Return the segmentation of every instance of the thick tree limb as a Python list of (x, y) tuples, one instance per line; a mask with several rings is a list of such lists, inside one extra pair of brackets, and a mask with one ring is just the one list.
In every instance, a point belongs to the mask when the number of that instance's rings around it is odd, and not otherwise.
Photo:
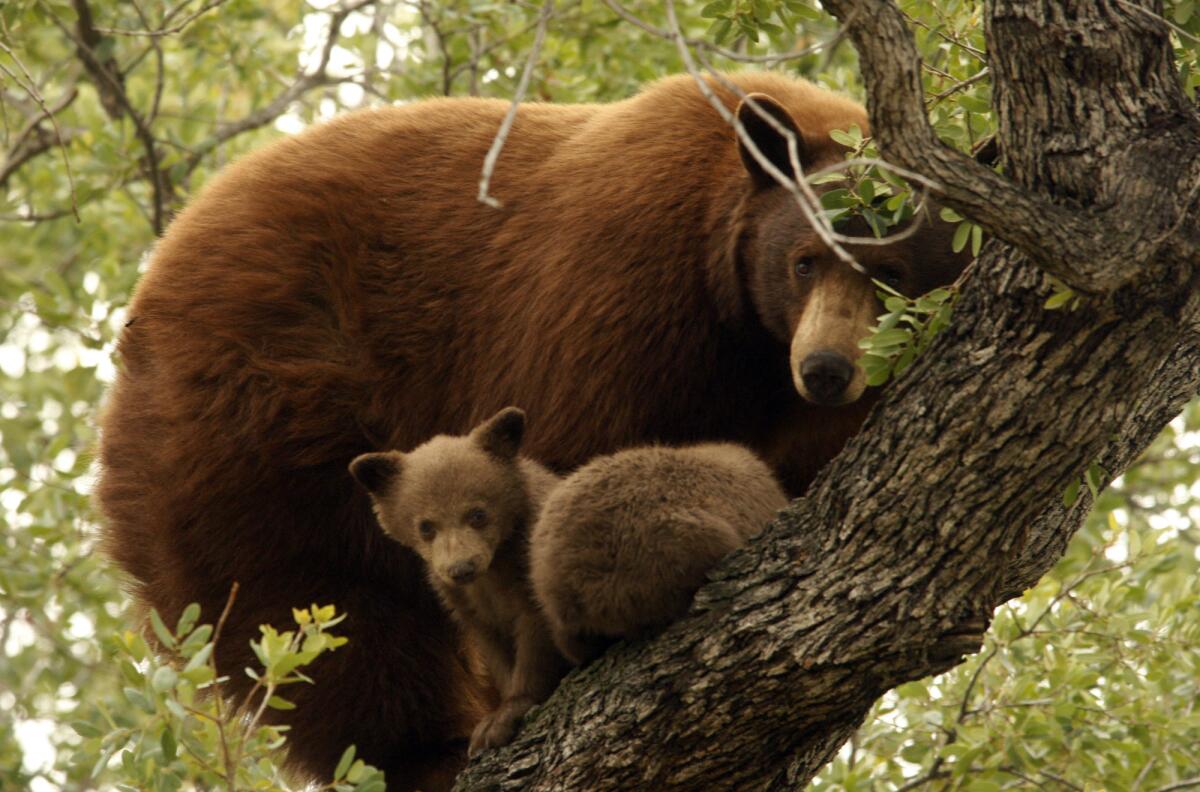
[[(1087, 65), (1072, 77), (1052, 41), (1096, 22), (1086, 12), (1111, 15), (1113, 6), (1072, 3), (1069, 20), (1056, 3), (992, 2), (989, 59), (999, 102), (1010, 102), (997, 136), (1014, 177), (1010, 181), (939, 144), (925, 119), (915, 47), (894, 5), (876, 0), (827, 0), (826, 6), (843, 18), (862, 56), (875, 134), (888, 155), (942, 184), (945, 199), (1019, 248), (990, 243), (963, 289), (953, 324), (887, 394), (862, 432), (764, 535), (720, 565), (687, 617), (651, 642), (622, 646), (568, 678), (507, 748), (483, 757), (460, 776), (458, 789), (796, 789), (808, 781), (857, 727), (875, 699), (890, 687), (949, 667), (978, 646), (981, 625), (1000, 602), (1036, 580), (1059, 556), (1086, 512), (1084, 503), (1064, 510), (1060, 493), (1095, 460), (1116, 475), (1200, 389), (1200, 299), (1195, 227), (1200, 141), (1195, 115), (1153, 65), (1163, 42), (1127, 16), (1104, 18), (1126, 31), (1116, 40), (1088, 40), (1078, 56)], [(1077, 156), (1065, 148), (1072, 126), (1047, 137), (1047, 122), (1068, 106), (1088, 117), (1082, 96), (1117, 97), (1128, 106), (1120, 122), (1077, 129)], [(1098, 294), (1076, 311), (1046, 311), (1046, 270)], [(1073, 180), (1055, 156), (1093, 157), (1099, 145), (1113, 157)], [(1099, 46), (1122, 49), (1112, 68), (1093, 71), (1087, 61)], [(1143, 224), (1129, 240), (1118, 212), (1132, 212)], [(1122, 187), (1143, 196), (1138, 208), (1114, 198)], [(1053, 18), (1028, 22), (1034, 4)], [(1034, 150), (1011, 157), (1017, 144)]]
[[(1150, 258), (1164, 241), (1161, 235), (1146, 235), (1146, 217), (1162, 218), (1165, 206), (1176, 225), (1196, 213), (1196, 186), (1200, 184), (1200, 150), (1195, 143), (1197, 116), (1178, 91), (1163, 91), (1164, 105), (1145, 112), (1158, 113), (1162, 136), (1134, 141), (1128, 133), (1145, 129), (1145, 119), (1130, 119), (1102, 111), (1105, 104), (1119, 103), (1111, 87), (1140, 79), (1139, 69), (1150, 68), (1156, 80), (1171, 68), (1165, 27), (1149, 24), (1141, 14), (1102, 2), (1101, 21), (1084, 14), (1070, 27), (1062, 17), (1052, 20), (1070, 34), (1079, 59), (1074, 64), (1059, 62), (1048, 69), (1060, 83), (1095, 66), (1097, 94), (1108, 92), (1108, 103), (1096, 103), (1093, 95), (1074, 105), (1082, 116), (1061, 127), (1062, 142), (1040, 140), (1047, 130), (1026, 128), (1028, 138), (1003, 149), (1007, 155), (1043, 156), (1074, 140), (1082, 122), (1114, 138), (1108, 143), (1124, 158), (1151, 158), (1172, 150), (1173, 178), (1133, 190), (1100, 184), (1099, 200), (1086, 200), (1039, 179), (1013, 182), (940, 143), (925, 116), (919, 57), (902, 13), (890, 0), (831, 0), (824, 6), (842, 21), (860, 53), (861, 66), (869, 92), (873, 128), (886, 157), (929, 176), (942, 185), (941, 198), (999, 238), (1022, 249), (1042, 267), (1082, 292), (1105, 293), (1127, 283), (1132, 277), (1127, 261)], [(1000, 121), (1004, 125), (1016, 108), (1031, 100), (1062, 108), (1052, 97), (1037, 98), (1022, 90), (1006, 101), (1005, 86), (1026, 85), (1031, 92), (1046, 84), (1022, 72), (1034, 45), (1047, 46), (1045, 37), (1027, 35), (1029, 26), (1040, 24), (1031, 3), (994, 3), (993, 16), (1011, 21), (1013, 32), (989, 43)], [(1104, 63), (1105, 54), (1132, 48), (1151, 53), (1146, 62)], [(1120, 47), (1113, 40), (1119, 35), (1129, 37)], [(996, 67), (995, 53), (1009, 55)], [(1096, 181), (1095, 166), (1083, 175)], [(1110, 36), (1097, 31), (1097, 25), (1115, 32)], [(1108, 161), (1108, 169), (1119, 170), (1118, 162)], [(1050, 114), (1050, 120), (1066, 120), (1063, 115)], [(1055, 41), (1053, 51), (1059, 51), (1065, 42)], [(1113, 74), (1114, 64), (1124, 71)]]

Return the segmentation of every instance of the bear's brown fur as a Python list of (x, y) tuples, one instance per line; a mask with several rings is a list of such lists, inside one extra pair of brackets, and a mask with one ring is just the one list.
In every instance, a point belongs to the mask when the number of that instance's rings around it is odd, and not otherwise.
[(568, 666), (551, 641), (548, 624), (533, 596), (529, 578), (529, 528), (558, 477), (539, 464), (518, 455), (524, 428), (524, 413), (507, 407), (465, 436), (438, 435), (410, 452), (374, 452), (356, 457), (349, 470), (371, 494), (381, 528), (393, 538), (415, 551), (425, 561), (430, 583), (478, 649), (502, 699), (498, 707), (481, 720), (472, 735), (470, 754), (508, 743), (523, 715), (552, 692)]
[(536, 595), (544, 610), (556, 645), (575, 664), (586, 662), (612, 640), (645, 635), (674, 621), (685, 612), (710, 567), (761, 530), (788, 501), (768, 467), (749, 450), (733, 444), (703, 444), (685, 448), (643, 447), (598, 458), (576, 471), (550, 493), (536, 523), (531, 540), (530, 574)]
[[(519, 112), (491, 182), (500, 211), (475, 200), (480, 166), (508, 105), (500, 100), (444, 99), (352, 113), (265, 147), (214, 177), (165, 232), (132, 301), (119, 348), (121, 367), (101, 422), (98, 502), (107, 520), (107, 549), (132, 578), (138, 598), (172, 620), (193, 600), (215, 620), (234, 580), (241, 586), (216, 656), (234, 694), (250, 682), (240, 669), (254, 661), (247, 645), (261, 623), (287, 624), (294, 604), (333, 602), (346, 612), (349, 644), (316, 664), (290, 715), (289, 764), (303, 773), (326, 774), (349, 743), (388, 772), (389, 789), (443, 789), (462, 764), (466, 739), (488, 706), (488, 694), (411, 552), (382, 535), (345, 465), (363, 451), (412, 447), (434, 434), (463, 432), (506, 404), (521, 404), (534, 422), (525, 450), (560, 471), (629, 445), (724, 440), (745, 444), (762, 454), (796, 494), (864, 420), (871, 398), (836, 406), (812, 404), (793, 385), (794, 330), (805, 320), (807, 345), (863, 333), (843, 303), (874, 304), (871, 283), (836, 260), (805, 224), (787, 193), (744, 165), (732, 131), (686, 76), (659, 81), (631, 99), (607, 105), (526, 105)], [(767, 72), (733, 75), (740, 88), (773, 96), (802, 132), (802, 160), (814, 166), (843, 156), (828, 131), (867, 123), (862, 107), (803, 82)], [(894, 246), (850, 248), (872, 272), (895, 269), (909, 293), (952, 281), (958, 270), (946, 225), (934, 221)], [(842, 296), (820, 316), (804, 307), (826, 283)], [(778, 134), (747, 118), (753, 135), (778, 157)], [(717, 86), (718, 95), (732, 109), (739, 99)], [(803, 258), (813, 264), (802, 277), (793, 264)]]

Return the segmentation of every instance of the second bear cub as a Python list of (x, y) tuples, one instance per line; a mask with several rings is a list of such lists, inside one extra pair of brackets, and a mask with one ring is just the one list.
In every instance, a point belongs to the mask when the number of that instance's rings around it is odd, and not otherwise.
[(573, 473), (548, 496), (531, 537), (531, 578), (536, 596), (545, 611), (556, 646), (574, 663), (584, 664), (616, 639), (648, 636), (684, 615), (709, 571), (720, 559), (760, 532), (788, 500), (766, 464), (745, 447), (729, 444), (702, 444), (679, 448), (647, 446), (596, 458)]
[(425, 562), (432, 586), (478, 648), (502, 699), (500, 706), (481, 721), (473, 732), (469, 754), (508, 743), (524, 713), (550, 695), (569, 666), (555, 647), (528, 583), (529, 530), (546, 496), (559, 479), (537, 463), (518, 456), (525, 424), (523, 411), (507, 407), (465, 436), (437, 436), (408, 453), (393, 451), (360, 455), (350, 465), (351, 474), (369, 491), (381, 526), (390, 536), (413, 549)]

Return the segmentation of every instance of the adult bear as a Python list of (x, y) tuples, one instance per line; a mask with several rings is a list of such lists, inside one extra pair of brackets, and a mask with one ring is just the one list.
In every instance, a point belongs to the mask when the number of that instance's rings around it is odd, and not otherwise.
[[(193, 600), (215, 620), (235, 580), (241, 588), (217, 652), (233, 691), (245, 690), (250, 641), (262, 623), (288, 624), (294, 604), (337, 603), (351, 642), (312, 669), (316, 684), (291, 691), (290, 765), (304, 774), (328, 773), (347, 744), (387, 771), (391, 789), (443, 789), (464, 760), (466, 741), (489, 696), (411, 553), (384, 537), (346, 468), (363, 451), (412, 447), (438, 433), (463, 433), (505, 405), (517, 404), (530, 414), (529, 455), (562, 471), (626, 446), (652, 442), (740, 441), (768, 460), (794, 495), (860, 425), (868, 408), (854, 346), (879, 308), (870, 281), (833, 257), (802, 219), (793, 201), (740, 147), (731, 129), (686, 76), (659, 81), (632, 99), (607, 105), (522, 105), (491, 182), (500, 210), (475, 200), (480, 167), (508, 105), (496, 100), (444, 99), (352, 113), (266, 147), (214, 177), (162, 237), (132, 301), (119, 349), (122, 365), (102, 420), (98, 501), (107, 519), (107, 548), (133, 579), (139, 599), (172, 620)], [(782, 75), (745, 73), (730, 78), (785, 125), (798, 130), (801, 160), (809, 168), (837, 161), (845, 154), (828, 132), (867, 122), (861, 106)], [(931, 222), (893, 246), (852, 248), (869, 271), (912, 293), (952, 281), (960, 269), (943, 223)], [(789, 167), (782, 136), (734, 95), (714, 86), (777, 167)]]

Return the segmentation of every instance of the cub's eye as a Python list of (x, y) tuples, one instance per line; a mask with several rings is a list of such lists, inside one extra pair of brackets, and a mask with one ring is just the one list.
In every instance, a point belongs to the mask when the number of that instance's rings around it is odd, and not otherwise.
[(488, 515), (482, 508), (473, 508), (466, 513), (465, 518), (466, 523), (471, 527), (475, 529), (480, 529), (486, 526), (488, 522)]
[(814, 267), (814, 260), (810, 257), (804, 257), (797, 260), (793, 266), (793, 272), (798, 277), (807, 277), (812, 274)]
[(431, 520), (421, 520), (418, 524), (418, 530), (422, 538), (426, 540), (432, 540), (436, 534), (437, 531), (436, 526)]
[(903, 282), (903, 276), (901, 272), (895, 269), (890, 268), (886, 268), (880, 271), (879, 279), (894, 289), (899, 289)]

